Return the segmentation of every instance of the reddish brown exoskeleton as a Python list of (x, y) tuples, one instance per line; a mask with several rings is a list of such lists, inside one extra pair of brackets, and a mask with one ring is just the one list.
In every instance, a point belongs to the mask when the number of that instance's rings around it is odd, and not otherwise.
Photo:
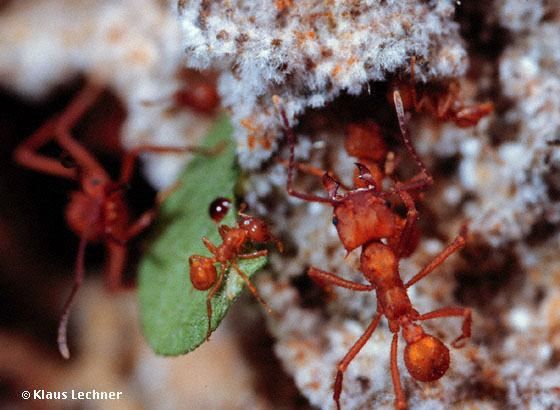
[(219, 96), (215, 87), (207, 82), (197, 81), (188, 84), (174, 94), (173, 99), (176, 106), (189, 108), (197, 112), (205, 114), (210, 114), (215, 112), (220, 102)]
[(213, 80), (204, 76), (186, 70), (178, 73), (178, 77), (181, 81), (182, 86), (170, 96), (159, 99), (146, 101), (142, 102), (146, 106), (151, 106), (163, 104), (171, 110), (175, 110), (188, 109), (200, 114), (211, 115), (215, 113), (220, 103), (220, 98)]
[[(233, 268), (243, 280), (251, 292), (270, 314), (272, 313), (268, 305), (261, 296), (246, 274), (242, 271), (237, 263), (237, 259), (253, 259), (268, 255), (268, 250), (262, 250), (243, 253), (248, 244), (265, 244), (273, 241), (280, 252), (283, 248), (281, 242), (271, 234), (265, 222), (261, 219), (243, 213), (244, 207), (238, 212), (239, 219), (236, 226), (232, 227), (225, 225), (219, 225), (218, 230), (223, 242), (217, 246), (213, 244), (204, 236), (202, 240), (207, 249), (211, 252), (212, 256), (193, 255), (189, 256), (190, 279), (194, 288), (203, 291), (210, 290), (207, 296), (207, 310), (208, 318), (207, 341), (211, 334), (212, 307), (211, 303), (212, 299), (223, 283), (224, 277), (229, 268)], [(215, 220), (213, 212), (217, 207), (210, 205), (210, 216)], [(211, 204), (223, 203), (224, 198), (218, 198)], [(216, 268), (215, 264), (219, 265), (219, 272)]]
[[(399, 260), (411, 254), (416, 247), (415, 226), (418, 215), (414, 200), (409, 191), (421, 189), (429, 185), (432, 181), (412, 147), (406, 133), (402, 138), (422, 170), (420, 174), (406, 183), (397, 182), (387, 191), (381, 190), (381, 181), (385, 176), (380, 168), (373, 172), (365, 164), (357, 164), (358, 171), (355, 180), (356, 187), (339, 194), (341, 184), (328, 173), (324, 173), (322, 181), (328, 197), (323, 197), (296, 191), (292, 186), (293, 172), (297, 167), (294, 161), (294, 152), (295, 135), (289, 126), (285, 112), (280, 108), (287, 139), (290, 145), (290, 159), (288, 168), (287, 189), (290, 195), (309, 202), (327, 203), (333, 207), (333, 221), (341, 241), (347, 252), (361, 247), (360, 269), (368, 283), (360, 283), (347, 280), (335, 274), (311, 267), (307, 273), (313, 280), (328, 291), (337, 286), (356, 291), (375, 291), (377, 296), (377, 311), (367, 329), (337, 366), (333, 397), (339, 409), (344, 373), (350, 363), (369, 339), (383, 316), (387, 318), (390, 330), (393, 334), (390, 358), (391, 375), (395, 393), (395, 406), (398, 410), (407, 408), (407, 402), (401, 384), (397, 360), (398, 334), (401, 330), (405, 341), (404, 359), (408, 372), (414, 379), (425, 382), (437, 380), (444, 375), (450, 364), (449, 350), (437, 337), (427, 334), (417, 322), (440, 317), (463, 317), (462, 334), (451, 344), (459, 348), (459, 342), (469, 337), (471, 332), (471, 309), (459, 307), (449, 307), (422, 314), (414, 309), (407, 293), (407, 289), (433, 271), (452, 254), (465, 245), (467, 230), (466, 225), (452, 243), (406, 283), (400, 277)], [(366, 135), (361, 130), (347, 139), (347, 149), (354, 155), (371, 160), (374, 165), (382, 158), (384, 150), (382, 143), (371, 143), (371, 135)], [(402, 218), (387, 201), (388, 197), (398, 195), (407, 210), (406, 218)], [(373, 146), (377, 153), (367, 153)]]
[(397, 80), (391, 84), (387, 98), (391, 104), (395, 103), (396, 93), (402, 102), (401, 105), (406, 111), (413, 110), (418, 113), (422, 112), (433, 116), (439, 121), (443, 122), (448, 121), (452, 121), (460, 127), (466, 127), (475, 126), (484, 117), (493, 112), (495, 106), (489, 102), (477, 104), (465, 105), (461, 97), (461, 87), (457, 81), (452, 81), (444, 86), (434, 86), (419, 88), (415, 81), (415, 58), (411, 57), (411, 76), (410, 81)]
[[(126, 153), (123, 159), (119, 177), (114, 181), (95, 158), (79, 143), (71, 136), (71, 130), (102, 93), (105, 88), (91, 80), (62, 113), (50, 119), (16, 149), (13, 157), (20, 164), (33, 170), (77, 181), (81, 190), (73, 192), (65, 213), (68, 225), (80, 238), (75, 268), (74, 284), (70, 295), (65, 304), (58, 328), (58, 345), (63, 358), (69, 358), (69, 350), (67, 344), (67, 325), (72, 302), (83, 281), (84, 275), (84, 260), (85, 250), (88, 242), (101, 242), (106, 245), (107, 259), (105, 275), (107, 288), (112, 291), (121, 288), (122, 273), (127, 259), (127, 242), (136, 236), (151, 224), (156, 214), (156, 209), (150, 209), (133, 222), (124, 196), (126, 188), (133, 175), (135, 163), (139, 155), (145, 152), (165, 154), (177, 154), (191, 151), (209, 154), (213, 151), (194, 147), (165, 147), (142, 145)], [(38, 151), (52, 140), (63, 149), (67, 158), (63, 161), (43, 155)], [(70, 159), (68, 166), (65, 162)]]

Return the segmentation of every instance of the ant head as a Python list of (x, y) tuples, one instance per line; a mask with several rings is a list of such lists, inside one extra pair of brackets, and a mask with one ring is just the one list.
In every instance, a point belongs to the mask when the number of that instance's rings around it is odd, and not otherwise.
[(385, 142), (381, 128), (377, 123), (371, 120), (360, 123), (352, 123), (348, 125), (346, 129), (345, 148), (349, 155), (355, 157), (362, 159), (368, 159), (374, 161), (380, 161), (384, 159), (387, 154), (387, 146)]
[(213, 286), (216, 280), (217, 272), (212, 258), (194, 255), (189, 258), (190, 274), (191, 283), (195, 289), (202, 290), (207, 290)]
[(266, 224), (262, 219), (245, 215), (240, 216), (242, 219), (239, 225), (247, 234), (249, 239), (253, 242), (262, 243), (268, 242), (273, 238)]
[(424, 333), (421, 337), (405, 346), (404, 355), (405, 364), (411, 376), (415, 379), (424, 382), (428, 382), (437, 380), (445, 374), (450, 364), (450, 357), (449, 350), (438, 338)]
[(101, 173), (91, 172), (93, 173), (85, 173), (81, 178), (82, 189), (88, 196), (96, 198), (103, 198), (106, 194), (110, 193), (111, 189), (107, 189), (111, 186), (110, 181), (107, 176)]

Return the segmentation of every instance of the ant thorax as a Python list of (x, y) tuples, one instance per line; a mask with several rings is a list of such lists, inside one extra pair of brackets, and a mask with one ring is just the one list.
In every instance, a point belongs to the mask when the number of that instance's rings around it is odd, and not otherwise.
[(393, 236), (397, 224), (396, 221), (397, 217), (386, 205), (384, 200), (375, 195), (375, 193), (367, 189), (360, 189), (351, 192), (342, 200), (334, 205), (333, 222), (337, 230), (339, 236), (347, 252), (350, 252), (360, 246), (371, 241)]

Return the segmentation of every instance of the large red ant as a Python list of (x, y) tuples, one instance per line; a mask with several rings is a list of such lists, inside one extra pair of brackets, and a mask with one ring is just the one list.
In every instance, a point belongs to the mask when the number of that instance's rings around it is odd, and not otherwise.
[[(75, 276), (73, 288), (64, 306), (58, 329), (58, 345), (61, 355), (68, 359), (70, 355), (67, 343), (67, 325), (72, 302), (84, 279), (84, 266), (85, 250), (88, 242), (104, 242), (107, 253), (107, 259), (105, 275), (107, 288), (112, 291), (120, 289), (122, 273), (127, 259), (127, 242), (139, 234), (151, 224), (157, 212), (154, 208), (145, 212), (136, 220), (131, 222), (131, 216), (124, 197), (124, 192), (133, 175), (135, 163), (140, 153), (184, 153), (188, 151), (210, 154), (215, 151), (194, 147), (166, 147), (143, 145), (125, 153), (118, 179), (114, 181), (94, 157), (79, 143), (71, 136), (71, 130), (102, 93), (104, 87), (90, 80), (85, 87), (74, 99), (62, 113), (55, 116), (45, 123), (15, 150), (14, 159), (20, 164), (36, 171), (77, 181), (82, 190), (73, 192), (65, 213), (68, 225), (80, 238), (75, 267)], [(61, 160), (43, 155), (37, 151), (53, 140), (58, 143), (68, 158)]]
[[(452, 342), (452, 347), (460, 347), (459, 342), (471, 335), (471, 310), (467, 308), (449, 307), (422, 314), (414, 309), (407, 293), (407, 289), (431, 273), (451, 255), (465, 245), (467, 229), (465, 224), (454, 241), (406, 283), (401, 279), (399, 271), (399, 260), (411, 254), (415, 248), (414, 228), (418, 215), (414, 201), (409, 191), (421, 189), (429, 185), (432, 180), (413, 148), (405, 131), (404, 116), (399, 115), (399, 122), (403, 133), (402, 137), (407, 147), (421, 168), (421, 174), (406, 183), (397, 183), (387, 191), (382, 190), (381, 181), (385, 176), (379, 168), (379, 178), (365, 164), (357, 164), (358, 171), (355, 180), (356, 187), (343, 194), (339, 194), (341, 183), (327, 173), (323, 173), (322, 182), (328, 194), (327, 198), (296, 191), (293, 187), (293, 172), (297, 167), (294, 161), (295, 134), (289, 125), (285, 111), (280, 107), (285, 132), (290, 148), (287, 184), (289, 194), (305, 201), (331, 204), (333, 208), (333, 223), (345, 248), (349, 252), (361, 246), (360, 269), (369, 283), (354, 282), (311, 266), (307, 274), (317, 283), (328, 291), (333, 285), (356, 291), (375, 291), (377, 296), (377, 312), (366, 330), (337, 366), (333, 397), (339, 409), (344, 372), (374, 332), (383, 315), (387, 318), (390, 330), (393, 334), (390, 357), (391, 376), (395, 392), (395, 409), (407, 409), (407, 401), (401, 384), (397, 360), (398, 334), (401, 329), (405, 342), (404, 359), (408, 372), (414, 379), (425, 382), (438, 380), (444, 375), (450, 364), (449, 350), (437, 337), (427, 334), (417, 322), (442, 317), (463, 317), (462, 334)], [(377, 133), (350, 132), (346, 146), (352, 154), (372, 161), (374, 165), (384, 157), (383, 144), (371, 144), (371, 137)], [(408, 210), (404, 221), (387, 202), (387, 197), (397, 194)], [(381, 152), (367, 152), (376, 146)], [(279, 106), (279, 99), (274, 102)]]
[[(271, 234), (266, 224), (262, 219), (245, 214), (243, 205), (238, 213), (239, 219), (235, 227), (220, 225), (218, 230), (223, 242), (219, 246), (213, 245), (207, 237), (202, 238), (203, 243), (213, 256), (192, 255), (189, 257), (190, 279), (194, 288), (203, 291), (210, 290), (207, 296), (207, 303), (208, 326), (206, 339), (209, 340), (211, 333), (212, 307), (211, 303), (212, 299), (221, 286), (228, 269), (233, 268), (242, 279), (255, 297), (265, 308), (268, 312), (272, 313), (268, 305), (261, 296), (246, 274), (242, 271), (237, 263), (237, 259), (254, 259), (268, 255), (268, 250), (261, 250), (248, 253), (241, 253), (248, 243), (263, 244), (273, 241), (280, 252), (283, 248), (281, 242)], [(211, 203), (209, 210), (210, 215), (215, 222), (220, 222), (224, 215), (224, 207), (229, 208), (230, 201), (224, 198), (218, 198)], [(220, 264), (219, 274), (216, 269), (215, 264)]]
[(485, 116), (493, 112), (494, 106), (491, 102), (469, 105), (465, 105), (460, 95), (461, 87), (457, 81), (451, 81), (445, 86), (428, 88), (422, 88), (418, 91), (418, 86), (415, 82), (415, 66), (416, 58), (412, 57), (410, 66), (411, 76), (409, 81), (398, 80), (394, 81), (389, 88), (389, 92), (387, 96), (390, 103), (394, 102), (394, 94), (399, 94), (399, 97), (405, 110), (413, 109), (418, 113), (422, 112), (432, 115), (438, 120), (442, 122), (447, 121), (452, 121), (460, 127), (466, 127), (475, 126)]

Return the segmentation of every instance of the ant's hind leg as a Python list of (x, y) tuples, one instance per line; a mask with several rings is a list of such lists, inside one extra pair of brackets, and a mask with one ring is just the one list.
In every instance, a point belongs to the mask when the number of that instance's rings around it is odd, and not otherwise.
[(423, 321), (435, 318), (450, 317), (463, 317), (462, 330), (462, 334), (454, 340), (451, 344), (454, 348), (458, 348), (463, 347), (463, 343), (459, 343), (471, 336), (472, 318), (472, 311), (470, 308), (452, 307), (447, 307), (430, 312), (419, 316), (417, 320)]
[(212, 331), (212, 307), (211, 302), (214, 296), (220, 288), (222, 283), (226, 267), (223, 265), (221, 265), (220, 274), (219, 274), (215, 284), (207, 295), (207, 299), (206, 303), (207, 307), (207, 312), (208, 324), (206, 340), (209, 342)]
[(404, 392), (402, 388), (398, 366), (397, 361), (398, 334), (399, 333), (394, 333), (391, 345), (390, 361), (391, 375), (394, 388), (395, 392), (395, 408), (399, 410), (406, 410), (408, 406)]
[(261, 296), (256, 288), (250, 280), (248, 276), (242, 271), (235, 261), (232, 261), (231, 264), (235, 270), (244, 281), (246, 285), (254, 296), (265, 309), (269, 314), (274, 315), (273, 311), (265, 300)]
[(338, 409), (340, 409), (340, 395), (342, 390), (343, 376), (345, 371), (351, 362), (360, 351), (369, 339), (375, 330), (381, 318), (381, 315), (378, 311), (366, 330), (356, 342), (341, 361), (337, 364), (337, 372), (335, 381), (333, 398), (336, 403)]

